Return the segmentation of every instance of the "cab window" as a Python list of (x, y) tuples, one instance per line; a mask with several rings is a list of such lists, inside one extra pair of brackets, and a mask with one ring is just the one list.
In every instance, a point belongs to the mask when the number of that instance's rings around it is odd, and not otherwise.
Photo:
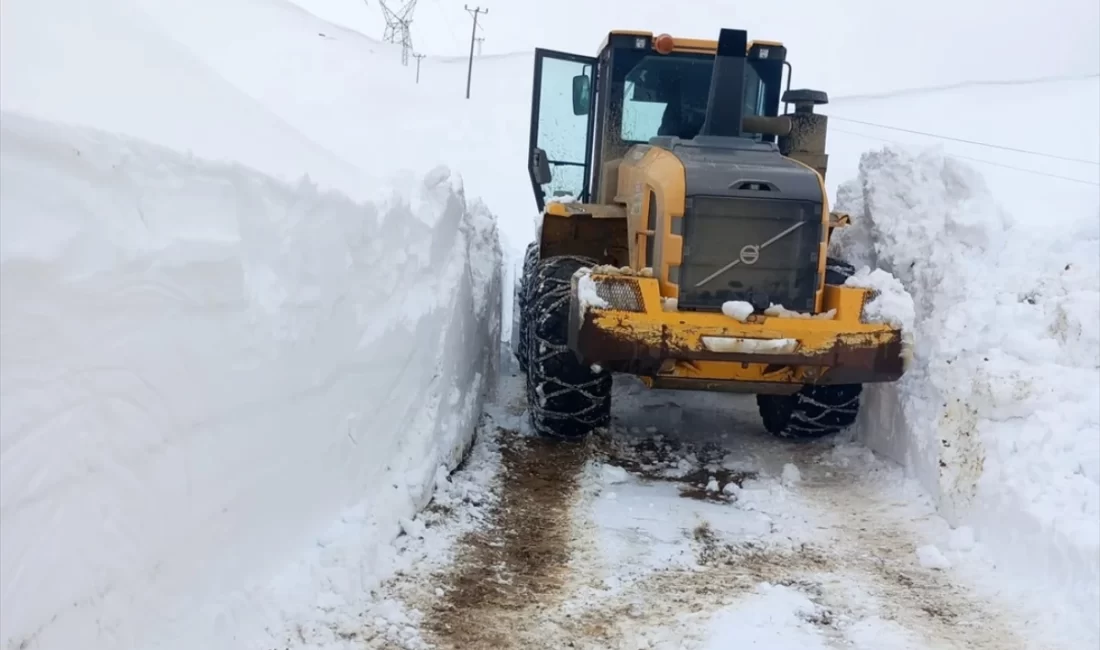
[[(714, 58), (704, 55), (660, 55), (625, 51), (617, 53), (616, 67), (620, 72), (622, 79), (613, 79), (613, 83), (622, 84), (622, 93), (611, 94), (622, 97), (622, 113), (621, 137), (624, 144), (645, 143), (655, 136), (677, 136), (686, 140), (697, 135), (704, 121)], [(746, 67), (745, 89), (743, 115), (766, 115), (766, 94), (765, 82), (751, 61)], [(757, 134), (745, 134), (756, 139), (761, 139)]]

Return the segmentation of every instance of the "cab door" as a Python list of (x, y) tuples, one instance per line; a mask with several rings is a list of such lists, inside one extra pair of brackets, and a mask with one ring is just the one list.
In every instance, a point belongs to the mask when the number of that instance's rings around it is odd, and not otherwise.
[(596, 58), (539, 48), (535, 52), (528, 164), (530, 179), (540, 213), (548, 200), (572, 197), (579, 201), (588, 201), (590, 190), (592, 135), (596, 89)]

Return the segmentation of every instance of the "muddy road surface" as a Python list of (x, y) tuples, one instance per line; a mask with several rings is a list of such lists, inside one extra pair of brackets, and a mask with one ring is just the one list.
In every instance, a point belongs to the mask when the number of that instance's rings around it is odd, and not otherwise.
[[(473, 451), (478, 462), (455, 473), (474, 472), (491, 498), (435, 510), (439, 552), (426, 552), (411, 570), (389, 582), (381, 596), (405, 614), (377, 619), (361, 636), (369, 648), (488, 650), (577, 648), (594, 650), (767, 648), (966, 649), (1015, 650), (1036, 647), (1020, 623), (1026, 616), (976, 589), (955, 570), (975, 546), (964, 531), (951, 531), (896, 469), (849, 440), (829, 440), (800, 445), (772, 439), (760, 429), (752, 402), (701, 396), (693, 404), (683, 395), (622, 390), (612, 430), (585, 442), (564, 445), (524, 434), (519, 383), (513, 379), (495, 410), (491, 410)], [(447, 519), (458, 517), (468, 524), (447, 536)], [(463, 517), (463, 507), (479, 514)]]

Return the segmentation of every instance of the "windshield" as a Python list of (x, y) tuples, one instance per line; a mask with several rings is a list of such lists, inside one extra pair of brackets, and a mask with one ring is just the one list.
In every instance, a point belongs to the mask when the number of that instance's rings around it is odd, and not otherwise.
[[(656, 136), (676, 136), (688, 140), (699, 133), (704, 121), (714, 56), (689, 54), (669, 55), (649, 54), (627, 50), (616, 53), (620, 60), (615, 61), (616, 74), (613, 83), (622, 84), (622, 98), (621, 113), (622, 117), (621, 136), (624, 143), (644, 143)], [(751, 62), (746, 68), (743, 115), (765, 115), (765, 94), (764, 84), (757, 70)], [(745, 135), (759, 139), (760, 135)]]

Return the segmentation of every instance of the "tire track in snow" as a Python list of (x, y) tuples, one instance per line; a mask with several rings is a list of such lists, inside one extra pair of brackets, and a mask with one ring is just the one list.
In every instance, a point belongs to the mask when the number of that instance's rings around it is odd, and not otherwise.
[(559, 598), (569, 570), (571, 532), (570, 515), (576, 493), (578, 475), (588, 455), (588, 445), (556, 443), (542, 439), (522, 437), (511, 431), (501, 431), (501, 474), (500, 499), (492, 511), (488, 527), (470, 532), (458, 541), (461, 549), (443, 590), (444, 596), (431, 608), (424, 625), (438, 643), (452, 648), (487, 649), (528, 648), (539, 611), (553, 606)]
[[(499, 428), (492, 443), (500, 449), (501, 469), (495, 481), (496, 499), (485, 524), (456, 540), (453, 564), (437, 572), (415, 572), (389, 593), (424, 614), (417, 627), (422, 638), (437, 649), (713, 650), (750, 637), (767, 647), (927, 650), (1016, 650), (1028, 647), (1014, 629), (1017, 614), (972, 592), (954, 572), (922, 567), (915, 551), (928, 531), (918, 520), (933, 516), (931, 508), (890, 487), (897, 477), (860, 447), (832, 440), (800, 445), (768, 438), (742, 407), (723, 402), (720, 409), (684, 396), (682, 422), (662, 403), (664, 437), (618, 423), (613, 433), (579, 444), (560, 444)], [(620, 404), (642, 423), (661, 419), (640, 400), (628, 397)], [(499, 403), (515, 416), (523, 409), (513, 387), (499, 392)], [(711, 477), (731, 488), (715, 492), (704, 487)], [(803, 468), (788, 477), (787, 463)], [(424, 648), (402, 644), (383, 648)]]
[[(728, 535), (705, 519), (684, 534), (694, 555), (695, 566), (664, 566), (616, 590), (599, 583), (601, 574), (623, 579), (624, 566), (603, 566), (598, 553), (579, 553), (574, 557), (572, 601), (542, 615), (542, 632), (528, 639), (524, 648), (712, 648), (705, 629), (716, 613), (759, 597), (760, 585), (776, 585), (800, 592), (817, 608), (798, 613), (804, 623), (816, 631), (824, 647), (852, 648), (851, 627), (870, 620), (909, 644), (899, 647), (962, 650), (1024, 650), (1026, 645), (992, 606), (954, 581), (952, 574), (920, 566), (914, 550), (919, 545), (912, 531), (855, 471), (838, 471), (822, 457), (820, 446), (795, 446), (769, 440), (763, 450), (807, 467), (808, 478), (786, 488), (786, 498), (766, 505), (816, 510), (823, 515), (815, 541), (780, 543), (755, 536)], [(661, 446), (650, 439), (633, 440), (619, 433), (597, 445), (598, 460), (626, 468), (644, 481), (668, 481), (640, 468), (636, 449), (652, 450)], [(705, 492), (706, 472), (692, 471), (676, 480), (682, 499), (705, 500), (735, 509), (735, 501)], [(598, 531), (602, 525), (591, 513), (579, 514), (573, 530)], [(716, 471), (722, 483), (756, 479), (756, 475)], [(675, 454), (655, 460), (676, 463)], [(697, 454), (699, 449), (686, 449), (683, 453)], [(766, 512), (779, 520), (780, 512)]]
[[(951, 572), (921, 566), (916, 550), (920, 543), (906, 521), (854, 471), (827, 472), (819, 467), (820, 457), (807, 459), (813, 468), (809, 479), (799, 484), (798, 495), (835, 519), (829, 533), (832, 561), (829, 573), (814, 577), (820, 589), (815, 600), (835, 612), (851, 618), (865, 618), (871, 615), (896, 623), (921, 640), (921, 647), (984, 650), (1024, 650), (1027, 646), (997, 608), (960, 583)], [(845, 598), (844, 593), (855, 582), (867, 600)]]

